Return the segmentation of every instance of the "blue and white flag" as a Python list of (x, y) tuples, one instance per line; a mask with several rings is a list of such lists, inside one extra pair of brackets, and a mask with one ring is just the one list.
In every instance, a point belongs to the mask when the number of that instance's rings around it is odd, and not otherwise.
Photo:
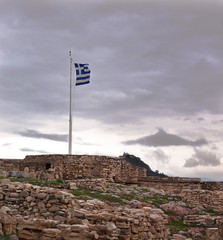
[(76, 71), (76, 85), (81, 85), (90, 83), (90, 69), (88, 68), (88, 64), (84, 64), (74, 63)]

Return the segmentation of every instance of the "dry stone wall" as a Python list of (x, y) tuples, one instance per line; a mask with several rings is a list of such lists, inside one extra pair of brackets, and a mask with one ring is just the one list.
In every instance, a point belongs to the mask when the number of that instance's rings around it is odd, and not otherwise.
[(0, 235), (12, 234), (17, 231), (20, 239), (26, 240), (50, 240), (54, 239), (59, 240), (69, 240), (73, 239), (80, 240), (86, 240), (95, 239), (104, 240), (108, 239), (113, 240), (161, 239), (165, 240), (169, 239), (169, 232), (166, 226), (167, 220), (167, 216), (159, 209), (153, 209), (149, 207), (145, 207), (141, 209), (137, 209), (119, 206), (110, 206), (103, 202), (95, 199), (86, 201), (74, 199), (70, 193), (56, 189), (44, 187), (35, 186), (28, 184), (16, 182), (10, 182), (7, 178), (0, 180)]
[(0, 175), (6, 176), (14, 176), (14, 174), (21, 176), (26, 176), (43, 179), (47, 179), (51, 180), (60, 178), (64, 180), (91, 179), (100, 178), (111, 182), (124, 183), (132, 183), (147, 187), (163, 189), (166, 192), (178, 194), (186, 190), (207, 190), (212, 191), (217, 190), (223, 191), (223, 182), (203, 182), (198, 178), (191, 178), (169, 177), (165, 178), (155, 177), (146, 177), (146, 169), (137, 167), (127, 163), (123, 157), (114, 157), (91, 155), (31, 155), (24, 158), (26, 159), (20, 160), (0, 159)]
[(170, 193), (180, 194), (182, 192), (186, 190), (196, 190), (223, 191), (223, 182), (204, 182), (199, 178), (192, 178), (172, 177), (163, 178), (157, 177), (140, 177), (139, 180), (139, 185), (142, 186), (154, 188), (158, 188)]
[(188, 202), (201, 205), (207, 209), (213, 209), (214, 211), (223, 212), (223, 191), (217, 191), (201, 190), (197, 189), (199, 190), (185, 190), (181, 192), (181, 196), (183, 200)]
[(16, 160), (10, 159), (0, 159), (0, 175), (1, 175), (5, 176), (8, 171), (19, 171), (19, 163), (22, 161), (19, 159), (14, 159)]
[(198, 178), (190, 178), (170, 177), (166, 178), (152, 177), (142, 177), (140, 178), (139, 179), (139, 185), (141, 186), (155, 188), (161, 189), (168, 193), (172, 193), (179, 194), (184, 190), (190, 190), (197, 189), (201, 189), (201, 180)]
[(89, 178), (103, 178), (109, 181), (113, 181), (121, 183), (138, 183), (138, 178), (146, 176), (146, 169), (137, 167), (130, 164), (126, 162), (124, 158), (120, 157), (97, 156), (91, 155), (34, 155), (32, 156), (26, 156), (24, 160), (17, 161), (1, 160), (2, 165), (0, 169), (0, 174), (5, 175), (7, 171), (24, 171), (29, 174), (29, 177), (36, 177), (42, 179), (56, 179), (60, 178), (64, 180), (69, 180)]
[(223, 239), (223, 220), (222, 216), (218, 216), (202, 215), (188, 215), (184, 217), (184, 224), (189, 225), (200, 227), (200, 226), (205, 227), (206, 231), (206, 239), (209, 240), (219, 240)]
[(105, 192), (106, 190), (106, 183), (105, 179), (76, 179), (78, 180), (68, 181), (67, 182), (68, 188), (71, 189), (77, 189), (77, 187), (86, 188), (86, 189), (90, 189), (98, 191), (102, 191)]

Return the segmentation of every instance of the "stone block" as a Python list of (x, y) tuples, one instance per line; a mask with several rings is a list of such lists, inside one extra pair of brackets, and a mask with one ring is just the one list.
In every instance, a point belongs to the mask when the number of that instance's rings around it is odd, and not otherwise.
[(206, 231), (206, 239), (211, 240), (220, 240), (218, 229), (219, 228), (207, 228)]
[(0, 184), (3, 185), (8, 185), (10, 182), (10, 180), (8, 179), (0, 179)]
[(49, 228), (47, 229), (43, 229), (42, 234), (44, 235), (42, 236), (48, 237), (55, 238), (59, 236), (60, 236), (61, 232), (61, 230), (53, 228)]

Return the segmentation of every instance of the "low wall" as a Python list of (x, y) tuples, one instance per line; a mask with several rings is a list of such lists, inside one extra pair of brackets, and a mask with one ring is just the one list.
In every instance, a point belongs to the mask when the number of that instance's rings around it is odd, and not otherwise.
[(85, 188), (88, 189), (92, 189), (92, 190), (105, 192), (106, 190), (106, 180), (104, 179), (79, 179), (75, 180), (69, 181), (67, 183), (69, 189), (77, 189), (77, 187)]
[(208, 190), (212, 191), (216, 190), (219, 191), (223, 191), (223, 182), (202, 182), (201, 187), (202, 190)]
[(19, 171), (19, 165), (22, 160), (23, 159), (0, 159), (0, 175), (5, 176), (6, 174), (6, 172), (14, 170), (15, 171)]
[(218, 216), (202, 215), (187, 215), (186, 217), (185, 215), (183, 222), (187, 225), (191, 225), (195, 226), (200, 227), (200, 226), (205, 227), (206, 231), (206, 239), (211, 240), (219, 240), (223, 239), (223, 220), (222, 216)]
[(139, 185), (141, 186), (155, 188), (161, 189), (165, 191), (166, 192), (177, 194), (180, 194), (182, 191), (187, 190), (201, 189), (201, 185), (202, 183), (200, 179), (201, 178), (190, 178), (170, 177), (166, 178), (152, 177), (140, 177), (139, 180)]
[(180, 195), (183, 199), (185, 201), (196, 204), (201, 205), (207, 209), (213, 209), (214, 211), (223, 212), (223, 191), (218, 191), (200, 190), (183, 190)]

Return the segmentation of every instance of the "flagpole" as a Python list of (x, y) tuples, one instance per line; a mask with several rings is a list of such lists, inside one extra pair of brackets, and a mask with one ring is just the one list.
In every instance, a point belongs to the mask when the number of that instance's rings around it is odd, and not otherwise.
[(71, 53), (71, 51), (69, 51), (70, 61), (70, 107), (69, 112), (70, 110), (69, 115), (69, 147), (68, 152), (71, 156), (72, 152), (72, 65), (73, 61)]

